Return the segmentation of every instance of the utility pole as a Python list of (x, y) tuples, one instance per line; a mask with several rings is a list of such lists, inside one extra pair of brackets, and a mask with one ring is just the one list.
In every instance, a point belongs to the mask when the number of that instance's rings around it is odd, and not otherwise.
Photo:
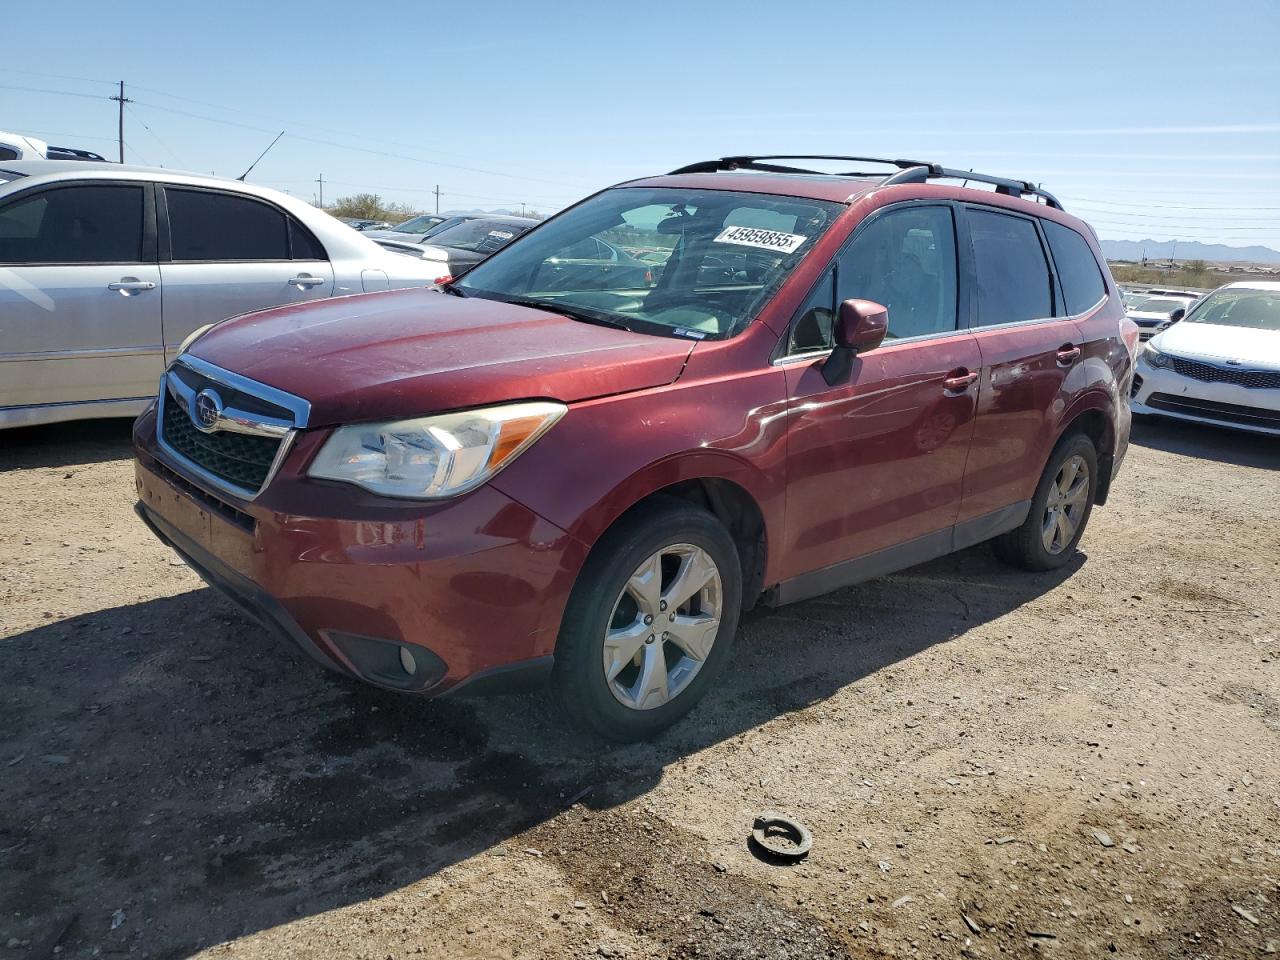
[(440, 191), (438, 183), (433, 192), (435, 196), (435, 213), (439, 215), (439, 205)]
[(525, 210), (526, 206), (525, 202), (521, 202), (521, 216), (524, 217), (525, 215)]
[(125, 159), (124, 148), (124, 109), (126, 104), (134, 101), (125, 96), (125, 89), (124, 80), (119, 81), (119, 94), (108, 99), (118, 103), (118, 131), (119, 161), (122, 165)]
[(324, 208), (323, 195), (323, 174), (321, 173), (316, 182), (319, 184), (319, 206), (322, 210)]

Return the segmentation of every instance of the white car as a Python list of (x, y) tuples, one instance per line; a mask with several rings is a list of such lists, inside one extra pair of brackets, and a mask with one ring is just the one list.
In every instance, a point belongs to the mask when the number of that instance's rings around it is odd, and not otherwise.
[(1137, 324), (1141, 341), (1147, 341), (1157, 334), (1180, 320), (1186, 313), (1195, 301), (1195, 297), (1187, 296), (1151, 296), (1136, 306), (1129, 308), (1127, 314), (1128, 318)]
[(254, 310), (346, 294), (432, 284), (440, 273), (436, 265), (393, 254), (306, 202), (272, 190), (232, 180), (107, 163), (39, 160), (0, 162), (0, 428), (86, 418), (136, 415), (153, 398), (161, 374), (189, 336), (207, 325)]
[(1156, 415), (1211, 424), (1258, 433), (1280, 435), (1280, 282), (1237, 282), (1222, 287), (1202, 299), (1185, 318), (1149, 340), (1139, 357), (1131, 401), (1132, 412), (1141, 415)]

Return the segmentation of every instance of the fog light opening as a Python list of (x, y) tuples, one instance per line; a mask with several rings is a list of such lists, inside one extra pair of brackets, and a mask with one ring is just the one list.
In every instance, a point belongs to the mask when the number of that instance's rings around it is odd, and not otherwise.
[(417, 664), (415, 659), (406, 647), (401, 646), (399, 650), (399, 656), (401, 665), (404, 670), (409, 676), (413, 676), (417, 670)]

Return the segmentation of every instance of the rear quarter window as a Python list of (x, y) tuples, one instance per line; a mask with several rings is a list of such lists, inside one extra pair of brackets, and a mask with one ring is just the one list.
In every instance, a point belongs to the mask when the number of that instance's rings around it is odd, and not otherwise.
[(1050, 220), (1041, 220), (1062, 287), (1068, 313), (1073, 316), (1083, 313), (1099, 303), (1105, 295), (1106, 287), (1100, 268), (1087, 241), (1076, 231)]

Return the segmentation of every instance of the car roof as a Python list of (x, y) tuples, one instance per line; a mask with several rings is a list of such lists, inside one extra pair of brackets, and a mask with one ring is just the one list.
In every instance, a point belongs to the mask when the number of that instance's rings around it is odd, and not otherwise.
[(1264, 291), (1280, 291), (1280, 282), (1270, 281), (1238, 281), (1230, 283), (1219, 289), (1248, 289)]
[(821, 200), (851, 204), (882, 191), (892, 200), (929, 198), (986, 204), (1056, 221), (1086, 234), (1093, 232), (1086, 222), (1064, 210), (1035, 200), (1000, 193), (995, 191), (933, 181), (913, 183), (905, 182), (886, 184), (884, 175), (874, 174), (866, 176), (812, 173), (784, 173), (743, 170), (674, 173), (617, 184), (617, 188), (672, 188), (722, 190)]

